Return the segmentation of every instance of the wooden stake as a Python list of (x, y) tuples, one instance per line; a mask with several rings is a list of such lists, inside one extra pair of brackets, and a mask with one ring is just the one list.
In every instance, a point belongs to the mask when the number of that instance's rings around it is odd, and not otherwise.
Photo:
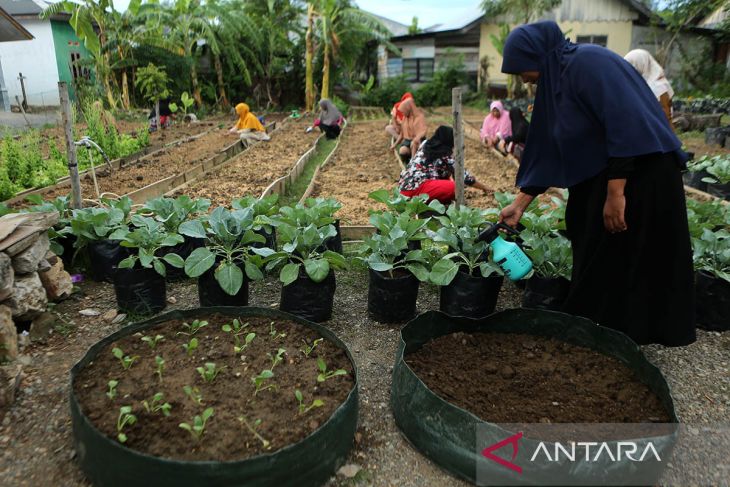
[(66, 144), (68, 165), (72, 190), (72, 207), (79, 210), (82, 206), (82, 201), (76, 149), (76, 146), (73, 137), (73, 123), (69, 98), (68, 88), (66, 82), (58, 82), (61, 107), (62, 119)]
[(458, 208), (464, 204), (464, 132), (462, 110), (462, 97), (461, 88), (455, 86), (452, 90), (453, 132), (454, 130), (454, 158), (455, 162), (454, 171), (454, 176), (456, 191), (456, 207)]
[(17, 95), (15, 95), (16, 102), (17, 102), (21, 112), (28, 127), (28, 128), (32, 128), (32, 126), (26, 115), (26, 113), (22, 103)]

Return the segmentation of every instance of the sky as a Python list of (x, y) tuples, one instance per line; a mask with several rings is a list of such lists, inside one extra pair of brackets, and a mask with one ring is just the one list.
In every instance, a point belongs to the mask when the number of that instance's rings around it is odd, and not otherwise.
[(480, 0), (354, 0), (360, 8), (410, 26), (413, 16), (418, 17), (418, 26), (424, 28), (435, 24), (444, 23), (459, 18), (461, 13), (465, 11), (470, 11), (480, 4)]

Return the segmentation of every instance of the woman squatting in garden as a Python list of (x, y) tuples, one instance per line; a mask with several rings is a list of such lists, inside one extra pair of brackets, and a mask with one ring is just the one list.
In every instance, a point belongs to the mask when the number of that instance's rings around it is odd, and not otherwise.
[(672, 124), (672, 99), (674, 92), (661, 66), (648, 51), (641, 49), (637, 49), (629, 52), (625, 58), (639, 73), (645, 80), (656, 97), (659, 101), (671, 126)]
[(510, 117), (505, 112), (503, 104), (499, 101), (494, 101), (490, 106), (490, 112), (485, 118), (480, 133), (481, 141), (483, 145), (489, 148), (497, 147), (498, 143), (507, 137), (512, 135), (512, 129)]
[(400, 110), (400, 104), (407, 99), (414, 97), (410, 92), (406, 92), (399, 101), (394, 104), (391, 113), (391, 119), (389, 123), (385, 129), (386, 133), (391, 136), (394, 140), (398, 138), (401, 132), (401, 126), (403, 119), (405, 116)]
[(693, 267), (684, 190), (681, 174), (686, 158), (655, 95), (641, 76), (628, 62), (608, 49), (588, 44), (577, 45), (567, 40), (555, 22), (549, 21), (517, 27), (509, 36), (505, 44), (502, 71), (509, 74), (520, 74), (525, 82), (537, 82), (537, 93), (525, 150), (517, 176), (520, 191), (513, 203), (502, 210), (500, 220), (515, 227), (530, 202), (549, 187), (570, 188), (566, 214), (566, 224), (574, 255), (571, 288), (563, 310), (568, 313), (589, 318), (597, 323), (623, 332), (639, 344), (658, 343), (670, 346), (686, 345), (695, 341)]
[(248, 105), (244, 103), (239, 103), (235, 108), (239, 118), (236, 124), (228, 131), (233, 134), (238, 134), (241, 139), (245, 141), (268, 141), (270, 138), (260, 120), (252, 113), (251, 113)]
[(323, 99), (318, 103), (321, 110), (318, 116), (315, 120), (312, 127), (307, 128), (307, 133), (311, 132), (315, 127), (319, 127), (320, 131), (324, 133), (327, 139), (336, 139), (340, 134), (344, 121), (344, 117), (338, 108), (328, 99)]
[(400, 133), (391, 146), (391, 150), (397, 147), (401, 159), (405, 162), (409, 161), (413, 155), (417, 153), (421, 143), (426, 137), (428, 130), (428, 125), (423, 111), (417, 107), (413, 98), (408, 98), (400, 102), (399, 109), (403, 116), (400, 126)]
[[(437, 200), (444, 204), (448, 204), (455, 200), (454, 163), (453, 153), (454, 141), (452, 127), (440, 126), (431, 137), (423, 143), (400, 176), (399, 185), (400, 192), (405, 196), (410, 197), (427, 193), (429, 200)], [(488, 188), (479, 182), (466, 169), (463, 176), (465, 185), (488, 192)]]

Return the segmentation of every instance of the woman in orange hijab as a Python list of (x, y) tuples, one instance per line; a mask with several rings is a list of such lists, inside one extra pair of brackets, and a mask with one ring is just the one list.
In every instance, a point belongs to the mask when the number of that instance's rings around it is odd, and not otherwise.
[(270, 139), (264, 127), (257, 117), (251, 112), (248, 105), (244, 103), (239, 103), (235, 108), (239, 118), (236, 124), (230, 129), (230, 133), (239, 135), (240, 139), (248, 141), (253, 140), (262, 140), (266, 141)]
[(397, 138), (400, 134), (401, 128), (401, 123), (404, 117), (403, 113), (399, 109), (401, 103), (407, 99), (413, 99), (413, 95), (409, 92), (406, 92), (398, 102), (394, 104), (391, 113), (391, 119), (389, 123), (385, 129), (387, 134), (391, 135), (393, 138)]
[(399, 111), (403, 114), (403, 118), (400, 124), (401, 128), (399, 135), (391, 146), (391, 149), (398, 147), (400, 157), (405, 161), (410, 160), (413, 154), (417, 152), (421, 142), (425, 139), (428, 129), (427, 121), (422, 110), (417, 107), (412, 97), (400, 102)]

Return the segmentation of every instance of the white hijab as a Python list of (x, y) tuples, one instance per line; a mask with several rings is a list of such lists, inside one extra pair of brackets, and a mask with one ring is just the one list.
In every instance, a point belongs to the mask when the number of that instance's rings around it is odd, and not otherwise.
[(636, 49), (631, 51), (625, 56), (625, 60), (629, 62), (638, 71), (648, 84), (657, 99), (666, 92), (671, 99), (673, 97), (674, 91), (666, 77), (663, 69), (648, 51), (641, 49)]

